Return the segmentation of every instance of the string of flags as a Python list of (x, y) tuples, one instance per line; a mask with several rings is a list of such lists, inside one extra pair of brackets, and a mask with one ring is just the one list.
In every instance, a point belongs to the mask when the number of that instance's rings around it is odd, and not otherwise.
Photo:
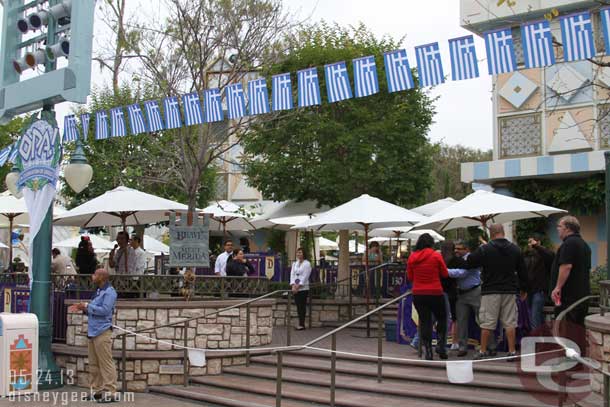
[[(233, 83), (225, 87), (224, 92), (217, 88), (204, 90), (202, 95), (195, 92), (180, 96), (165, 97), (161, 102), (154, 100), (95, 112), (94, 139), (99, 140), (177, 128), (224, 120), (223, 99), (226, 107), (226, 115), (231, 120), (294, 108), (292, 76), (290, 72), (271, 76), (271, 100), (270, 102), (266, 78), (258, 78), (247, 83), (247, 96), (242, 83)], [(328, 102), (333, 103), (348, 99), (366, 97), (380, 92), (375, 55), (357, 58), (352, 61), (354, 84), (353, 93), (345, 60), (323, 66)], [(569, 62), (593, 58), (596, 54), (593, 32), (592, 15), (588, 12), (582, 12), (559, 17), (559, 23), (562, 36), (563, 60)], [(555, 64), (555, 54), (550, 22), (546, 20), (523, 23), (520, 29), (525, 68), (539, 68)], [(489, 75), (496, 75), (516, 71), (518, 66), (512, 28), (504, 28), (483, 33)], [(450, 54), (451, 76), (453, 81), (471, 80), (480, 76), (473, 34), (448, 40)], [(416, 62), (420, 87), (435, 86), (445, 82), (445, 77), (439, 43), (435, 42), (415, 47)], [(384, 53), (383, 57), (384, 67), (389, 93), (409, 90), (416, 86), (406, 50), (400, 49)], [(297, 71), (297, 108), (321, 105), (320, 82), (316, 66)], [(65, 117), (63, 143), (76, 141), (80, 137), (79, 126), (86, 141), (92, 114), (85, 113), (80, 116), (80, 127), (74, 114)], [(599, 11), (606, 55), (610, 55), (610, 6)], [(0, 166), (15, 160), (17, 153), (17, 143), (0, 150)]]

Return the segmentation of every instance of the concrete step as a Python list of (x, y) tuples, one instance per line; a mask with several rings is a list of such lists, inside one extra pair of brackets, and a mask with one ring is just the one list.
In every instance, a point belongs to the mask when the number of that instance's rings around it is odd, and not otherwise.
[[(373, 378), (340, 373), (336, 375), (336, 388), (345, 391), (369, 394), (379, 397), (397, 397), (460, 403), (475, 406), (536, 407), (540, 405), (539, 401), (526, 392), (510, 392), (510, 396), (504, 389), (496, 389), (458, 386), (450, 384), (415, 382), (399, 379), (386, 379), (379, 383)], [(282, 378), (283, 382), (310, 386), (329, 390), (329, 376), (322, 375), (318, 372), (301, 369), (284, 368)], [(234, 367), (225, 369), (225, 373), (232, 374), (236, 377), (253, 379), (257, 380), (266, 379), (271, 383), (275, 383), (277, 373), (275, 366), (266, 366), (256, 365), (248, 368), (242, 368)], [(207, 379), (201, 379), (203, 383), (208, 383)]]
[[(394, 407), (437, 407), (464, 406), (473, 404), (457, 403), (453, 401), (440, 401), (402, 395), (379, 394), (368, 391), (358, 391), (338, 389), (335, 395), (335, 405), (349, 407), (369, 407), (373, 406)], [(220, 376), (210, 376), (192, 381), (208, 386), (214, 386), (232, 391), (247, 392), (256, 394), (276, 397), (276, 380), (231, 374), (224, 374)], [(329, 405), (330, 395), (328, 380), (324, 379), (316, 384), (300, 383), (292, 381), (286, 381), (282, 383), (282, 407), (287, 400), (312, 403), (314, 405)]]
[[(179, 386), (152, 386), (148, 388), (150, 392), (167, 396), (176, 397), (205, 403), (208, 405), (234, 407), (270, 407), (275, 406), (275, 396), (256, 394), (246, 391), (241, 391), (208, 385), (202, 384), (187, 387)], [(308, 402), (286, 399), (282, 401), (282, 407), (311, 407), (320, 406), (323, 404), (313, 404)]]
[[(384, 363), (382, 374), (383, 379), (406, 380), (412, 382), (442, 384), (453, 386), (447, 378), (445, 369), (430, 367), (419, 367), (415, 370), (408, 366), (391, 366)], [(520, 380), (513, 373), (507, 374), (493, 374), (477, 371), (474, 382), (458, 385), (464, 387), (473, 387), (495, 389), (500, 389), (508, 391), (525, 392), (530, 391), (525, 388)], [(320, 372), (320, 374), (330, 374), (330, 359), (326, 357), (308, 357), (297, 354), (286, 354), (283, 359), (283, 365), (288, 368)], [(338, 359), (336, 366), (337, 373), (364, 377), (377, 378), (377, 366), (376, 361), (352, 361)], [(276, 356), (270, 355), (256, 357), (251, 359), (253, 365), (276, 366)]]

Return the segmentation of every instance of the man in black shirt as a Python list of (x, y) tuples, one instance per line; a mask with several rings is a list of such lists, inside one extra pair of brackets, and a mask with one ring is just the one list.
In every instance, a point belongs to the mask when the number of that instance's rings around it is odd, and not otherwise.
[[(564, 241), (559, 248), (553, 264), (552, 285), (553, 289), (551, 295), (552, 299), (556, 306), (555, 311), (556, 316), (564, 310), (582, 298), (590, 295), (590, 284), (591, 250), (585, 241), (581, 238), (579, 221), (574, 216), (566, 216), (561, 218), (557, 226), (558, 235)], [(584, 327), (584, 321), (588, 311), (588, 302), (587, 300), (566, 314), (565, 320)]]
[(549, 289), (551, 270), (555, 253), (541, 245), (541, 236), (535, 233), (528, 237), (528, 247), (524, 253), (524, 258), (527, 269), (528, 277), (528, 294), (527, 298), (530, 311), (530, 318), (531, 328), (534, 330), (540, 327), (544, 322), (544, 315), (543, 310)]

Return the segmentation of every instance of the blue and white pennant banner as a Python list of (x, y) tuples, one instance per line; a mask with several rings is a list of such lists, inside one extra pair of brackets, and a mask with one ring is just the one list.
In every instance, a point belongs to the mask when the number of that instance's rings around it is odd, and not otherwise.
[[(193, 92), (182, 96), (182, 103), (184, 111), (184, 117), (185, 125), (190, 126), (200, 124), (204, 122), (203, 112), (199, 95), (197, 92)], [(179, 112), (178, 115), (179, 118)]]
[(269, 104), (267, 87), (265, 78), (261, 78), (259, 79), (253, 80), (248, 83), (249, 109), (250, 115), (257, 115), (262, 114), (269, 113)]
[(76, 141), (78, 139), (79, 135), (76, 118), (75, 115), (71, 114), (64, 117), (64, 127), (63, 142), (64, 144), (70, 142)]
[(487, 32), (484, 34), (486, 46), (487, 54), (488, 70), (490, 75), (497, 75), (514, 71), (517, 69), (517, 65), (511, 28)]
[(137, 103), (132, 105), (127, 106), (128, 116), (129, 116), (129, 120), (131, 127), (131, 133), (134, 135), (147, 132), (148, 130), (140, 104)]
[(307, 107), (321, 104), (320, 86), (316, 67), (297, 71), (298, 85), (298, 107)]
[(406, 51), (405, 49), (384, 53), (384, 60), (389, 93), (403, 91), (414, 88), (414, 82)]
[(351, 87), (345, 62), (341, 61), (336, 63), (325, 65), (325, 76), (328, 99), (329, 103), (333, 103), (347, 99), (352, 98)]
[(124, 116), (123, 107), (118, 107), (110, 110), (111, 122), (111, 137), (123, 137), (127, 136), (127, 131)]
[(561, 17), (560, 22), (562, 30), (562, 42), (564, 53), (564, 61), (575, 61), (594, 57), (596, 52), (593, 37), (593, 28), (590, 13), (586, 12)]
[(553, 40), (549, 20), (542, 20), (542, 21), (525, 24), (521, 26), (521, 32), (525, 66), (527, 68), (534, 68), (552, 65), (555, 63), (555, 58), (553, 46)]
[(275, 111), (288, 110), (293, 109), (292, 89), (291, 82), (290, 73), (283, 74), (275, 75), (272, 78), (272, 110)]
[(450, 38), (449, 43), (452, 71), (452, 79), (455, 81), (471, 79), (479, 77), (479, 71), (473, 35), (464, 37), (451, 39)]
[(353, 60), (355, 96), (359, 98), (372, 95), (379, 92), (379, 86), (376, 65), (374, 56), (369, 56), (365, 57), (359, 58)]
[(220, 89), (216, 88), (214, 89), (209, 89), (204, 91), (204, 100), (205, 122), (208, 123), (222, 121), (224, 118), (221, 97)]
[(444, 82), (444, 76), (441, 59), (440, 51), (438, 42), (420, 46), (415, 48), (420, 83), (422, 87), (434, 86)]
[(237, 83), (229, 85), (225, 88), (228, 115), (229, 119), (234, 120), (242, 117), (246, 115), (245, 106), (245, 97), (242, 83)]
[(148, 101), (144, 103), (144, 105), (148, 119), (149, 129), (151, 132), (155, 132), (159, 131), (164, 130), (164, 123), (162, 119), (160, 107), (158, 101), (154, 100), (152, 101)]
[(606, 55), (610, 55), (610, 7), (600, 9), (600, 18), (602, 25), (602, 30), (604, 35), (605, 53)]
[(96, 114), (96, 127), (95, 140), (101, 140), (109, 138), (108, 129), (108, 115), (106, 111), (97, 111)]

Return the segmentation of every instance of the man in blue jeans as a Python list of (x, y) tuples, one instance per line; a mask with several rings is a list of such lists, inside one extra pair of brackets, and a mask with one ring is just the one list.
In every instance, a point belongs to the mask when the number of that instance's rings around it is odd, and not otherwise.
[(530, 322), (532, 330), (539, 328), (545, 322), (543, 310), (548, 293), (550, 275), (555, 253), (541, 245), (541, 236), (537, 234), (532, 234), (528, 239), (528, 248), (524, 253), (524, 260), (526, 265), (528, 278), (528, 294), (527, 299), (530, 312)]

